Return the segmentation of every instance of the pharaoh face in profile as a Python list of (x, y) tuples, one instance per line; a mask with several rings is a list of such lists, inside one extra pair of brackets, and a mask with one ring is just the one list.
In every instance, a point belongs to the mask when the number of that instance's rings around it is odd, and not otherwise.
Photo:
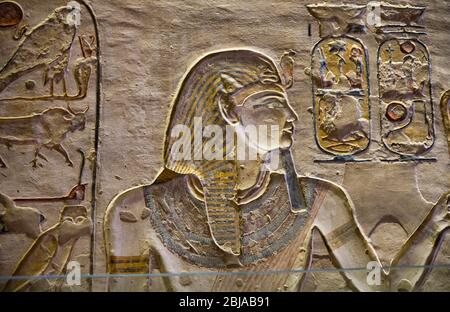
[[(167, 127), (164, 148), (164, 166), (152, 184), (135, 187), (118, 194), (107, 207), (104, 223), (108, 273), (112, 274), (108, 281), (108, 290), (180, 291), (184, 290), (207, 291), (252, 291), (301, 290), (305, 274), (273, 274), (241, 275), (207, 274), (179, 275), (184, 272), (230, 272), (243, 271), (260, 272), (308, 268), (310, 263), (311, 234), (314, 230), (323, 237), (337, 263), (343, 267), (365, 267), (369, 261), (379, 261), (374, 250), (361, 230), (353, 214), (353, 205), (345, 191), (335, 184), (316, 178), (297, 176), (290, 151), (293, 141), (296, 115), (289, 103), (287, 90), (293, 83), (293, 58), (288, 52), (280, 58), (279, 65), (264, 54), (251, 50), (228, 50), (209, 54), (198, 60), (183, 79), (173, 103)], [(353, 270), (344, 273), (357, 290), (380, 289), (366, 283), (366, 272)], [(175, 273), (161, 277), (114, 277), (113, 274), (154, 273)], [(251, 154), (256, 157), (242, 157), (238, 141)], [(255, 136), (248, 133), (249, 126), (253, 126), (264, 135)], [(279, 162), (273, 162), (279, 154)]]

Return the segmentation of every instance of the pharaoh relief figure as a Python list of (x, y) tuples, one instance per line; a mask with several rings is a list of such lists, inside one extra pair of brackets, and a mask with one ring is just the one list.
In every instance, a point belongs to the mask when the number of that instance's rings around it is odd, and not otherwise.
[[(164, 148), (164, 166), (152, 183), (128, 189), (114, 197), (107, 208), (104, 221), (109, 291), (302, 291), (304, 273), (290, 270), (308, 269), (311, 263), (312, 233), (320, 233), (335, 263), (342, 268), (365, 268), (369, 262), (375, 261), (382, 266), (378, 256), (355, 216), (355, 208), (347, 192), (339, 186), (326, 180), (296, 174), (290, 151), (294, 136), (294, 125), (298, 117), (289, 104), (287, 90), (293, 83), (293, 57), (288, 53), (283, 56), (279, 65), (266, 55), (250, 49), (234, 49), (211, 53), (199, 59), (184, 77), (173, 103), (167, 127)], [(422, 265), (428, 263), (444, 231), (450, 227), (449, 194), (445, 194), (431, 209), (389, 265)], [(198, 155), (211, 138), (185, 140), (179, 145), (180, 132), (174, 136), (174, 129), (182, 125), (194, 132), (198, 130), (194, 123), (198, 117), (204, 126), (213, 125), (224, 131), (231, 127), (234, 131), (234, 138), (245, 137), (246, 148), (257, 151), (256, 159), (242, 159), (223, 145), (226, 156), (221, 159), (206, 159)], [(366, 270), (342, 270), (349, 287), (359, 291), (392, 290), (414, 290), (417, 284), (426, 274), (426, 269), (418, 267), (407, 270), (392, 270), (383, 266), (381, 285), (368, 285)], [(271, 133), (270, 143), (253, 140), (244, 130), (248, 125), (272, 127), (277, 126), (281, 131)], [(192, 146), (192, 153), (181, 159), (174, 156), (176, 150)], [(273, 160), (278, 151), (280, 156), (279, 167)], [(278, 270), (288, 270), (283, 274), (266, 274)], [(161, 276), (144, 276), (151, 273), (165, 273)], [(143, 277), (125, 276), (142, 272)], [(359, 62), (355, 50), (355, 65)]]

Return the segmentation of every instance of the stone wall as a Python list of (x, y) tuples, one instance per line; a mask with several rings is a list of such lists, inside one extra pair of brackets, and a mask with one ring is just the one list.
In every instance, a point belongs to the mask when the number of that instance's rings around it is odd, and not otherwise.
[[(0, 234), (0, 275), (62, 274), (69, 260), (80, 261), (83, 274), (103, 274), (108, 271), (104, 237), (104, 220), (106, 207), (117, 194), (132, 187), (151, 183), (164, 165), (163, 154), (165, 134), (171, 106), (187, 71), (202, 57), (211, 52), (227, 49), (249, 49), (258, 51), (278, 63), (285, 52), (290, 51), (294, 62), (292, 87), (286, 90), (291, 106), (297, 114), (292, 152), (298, 174), (327, 180), (343, 187), (354, 205), (356, 218), (360, 227), (378, 253), (381, 263), (388, 264), (405, 245), (438, 200), (450, 189), (448, 140), (439, 103), (443, 92), (449, 88), (448, 77), (449, 22), (450, 5), (448, 1), (428, 1), (421, 20), (417, 24), (413, 13), (403, 11), (399, 17), (386, 13), (384, 23), (400, 23), (409, 18), (410, 24), (422, 26), (411, 31), (427, 32), (421, 35), (403, 33), (407, 27), (401, 26), (398, 34), (379, 33), (379, 28), (367, 23), (367, 11), (361, 14), (333, 8), (332, 2), (319, 8), (315, 17), (309, 1), (175, 1), (79, 1), (81, 24), (71, 18), (72, 10), (57, 10), (68, 3), (58, 0), (16, 2), (0, 6), (0, 61), (3, 67), (0, 73), (0, 144), (0, 191), (16, 205), (14, 221), (3, 225), (5, 233)], [(324, 80), (333, 78), (320, 76), (320, 61), (328, 58), (328, 70), (335, 74), (342, 57), (347, 75), (356, 62), (349, 53), (355, 42), (347, 40), (344, 52), (332, 51), (328, 41), (322, 46), (330, 51), (322, 58), (315, 48), (323, 36), (344, 34), (355, 37), (360, 41), (362, 72), (352, 71), (365, 93), (361, 97), (351, 95), (343, 100), (343, 105), (351, 106), (355, 98), (362, 106), (362, 114), (350, 121), (353, 133), (366, 139), (356, 139), (356, 148), (332, 149), (315, 136), (334, 135), (321, 132), (319, 104), (324, 95), (312, 96), (320, 89), (333, 89)], [(393, 86), (391, 95), (386, 84), (377, 63), (390, 63), (383, 40), (401, 37), (391, 45), (398, 63), (408, 55), (420, 52), (420, 75), (415, 86), (404, 87), (413, 93), (422, 88), (423, 93), (412, 113), (423, 118), (417, 129), (399, 134), (401, 143), (396, 145), (385, 136), (400, 120), (411, 119), (411, 106), (391, 106), (394, 121), (389, 121), (385, 110), (391, 101), (411, 101), (416, 98), (401, 94), (400, 86)], [(340, 273), (314, 273), (305, 277), (303, 290), (352, 290)], [(321, 236), (313, 234), (312, 268), (332, 268), (337, 266)], [(450, 270), (433, 269), (416, 289), (423, 290), (449, 290)], [(106, 291), (106, 279), (97, 278), (78, 286), (35, 284), (30, 289)], [(450, 237), (444, 233), (441, 248), (435, 252), (434, 264), (449, 264)], [(419, 38), (423, 46), (412, 39), (416, 52), (409, 52), (406, 38)], [(48, 253), (58, 250), (48, 264), (39, 246), (44, 246)], [(421, 1), (395, 1), (395, 5), (423, 5)], [(25, 24), (30, 25), (20, 39), (13, 39)], [(64, 229), (64, 216), (77, 227)], [(39, 229), (39, 212), (46, 218)], [(337, 135), (336, 142), (345, 141), (349, 137)], [(407, 75), (398, 64), (398, 75)], [(10, 284), (11, 289), (27, 286)], [(344, 109), (342, 114), (355, 114)]]

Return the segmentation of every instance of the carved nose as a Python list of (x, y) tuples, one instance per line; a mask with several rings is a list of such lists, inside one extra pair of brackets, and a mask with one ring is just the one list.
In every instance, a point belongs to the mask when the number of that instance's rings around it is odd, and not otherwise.
[(296, 121), (297, 119), (298, 121), (298, 117), (294, 110), (290, 107), (289, 108), (289, 115), (287, 121), (292, 123)]

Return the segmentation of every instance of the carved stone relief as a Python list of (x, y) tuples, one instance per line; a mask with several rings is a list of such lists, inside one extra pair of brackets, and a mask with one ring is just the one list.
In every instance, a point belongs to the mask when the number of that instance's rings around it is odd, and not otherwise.
[[(39, 235), (29, 249), (18, 263), (11, 277), (20, 276), (60, 275), (66, 272), (67, 265), (73, 255), (72, 253), (74, 246), (82, 236), (89, 236), (91, 233), (91, 222), (86, 207), (82, 206), (64, 206), (61, 213), (59, 222)], [(6, 284), (3, 291), (60, 291), (64, 283), (64, 280), (41, 279), (19, 280), (11, 279)]]
[(447, 90), (446, 92), (442, 94), (440, 101), (440, 106), (445, 132), (447, 136), (449, 151), (450, 154), (450, 90)]
[[(384, 147), (395, 154), (400, 155), (402, 160), (413, 159), (428, 159), (419, 157), (429, 151), (434, 143), (434, 118), (431, 91), (431, 66), (429, 53), (424, 43), (418, 40), (417, 36), (426, 34), (425, 27), (420, 24), (425, 7), (406, 5), (394, 5), (386, 3), (371, 2), (367, 6), (316, 4), (307, 6), (309, 13), (318, 20), (320, 27), (320, 36), (324, 37), (313, 50), (311, 72), (315, 102), (314, 115), (316, 122), (316, 137), (319, 147), (324, 151), (334, 154), (350, 155), (366, 150), (370, 143), (370, 124), (369, 79), (366, 50), (361, 41), (351, 47), (345, 46), (343, 37), (353, 33), (359, 36), (366, 33), (371, 34), (379, 44), (377, 51), (377, 77), (381, 116), (381, 134)], [(364, 89), (366, 96), (359, 105), (353, 99), (353, 104), (345, 105), (328, 104), (337, 102), (332, 98), (318, 99), (315, 85), (334, 88), (340, 85), (350, 85), (351, 92)], [(354, 141), (354, 133), (358, 131), (360, 142), (353, 146), (341, 139), (339, 144), (325, 145), (331, 134), (324, 135), (325, 129), (335, 129), (339, 133), (346, 132)], [(330, 61), (325, 49), (322, 45), (330, 41), (328, 51), (338, 59), (339, 78), (328, 69)], [(324, 114), (320, 106), (321, 102), (334, 107), (347, 107), (347, 111), (341, 108)], [(344, 160), (355, 161), (353, 157), (337, 157), (336, 160)], [(348, 126), (346, 122), (340, 123), (338, 118), (332, 115), (339, 116), (342, 121), (353, 120)], [(356, 71), (348, 68), (351, 64), (355, 67)], [(344, 53), (350, 54), (346, 60)], [(375, 52), (369, 49), (369, 54)]]
[[(67, 262), (76, 260), (83, 264), (83, 273), (89, 273), (91, 266), (91, 233), (90, 226), (95, 200), (93, 193), (96, 166), (98, 94), (99, 90), (98, 37), (95, 19), (91, 8), (83, 2), (48, 1), (44, 4), (26, 1), (6, 1), (0, 3), (0, 109), (0, 190), (2, 199), (1, 211), (0, 258), (7, 257), (0, 265), (0, 275), (28, 275), (65, 274)], [(8, 282), (2, 278), (0, 285), (5, 291), (58, 290), (71, 289), (60, 281), (25, 280)], [(89, 290), (88, 284), (74, 289)], [(21, 248), (13, 248), (13, 244), (20, 244)]]
[[(415, 198), (411, 196), (414, 185), (414, 176), (409, 168), (405, 171), (411, 178), (393, 186), (395, 191), (385, 197), (393, 201), (392, 205), (371, 206), (363, 203), (364, 210), (374, 208), (380, 212), (368, 224), (368, 231), (356, 219), (354, 203), (344, 189), (330, 181), (298, 175), (294, 181), (287, 178), (295, 168), (285, 166), (290, 162), (283, 161), (284, 173), (257, 169), (265, 164), (265, 157), (243, 161), (235, 155), (220, 161), (174, 157), (180, 137), (170, 134), (173, 129), (181, 124), (193, 129), (195, 118), (212, 121), (220, 127), (234, 126), (237, 137), (250, 114), (254, 121), (258, 117), (261, 100), (251, 108), (251, 99), (262, 94), (269, 98), (280, 97), (276, 106), (272, 98), (266, 112), (282, 119), (281, 123), (291, 120), (292, 108), (288, 106), (287, 91), (293, 78), (283, 76), (276, 65), (268, 56), (248, 49), (215, 51), (199, 59), (184, 77), (173, 103), (164, 144), (164, 166), (152, 183), (130, 188), (115, 196), (106, 209), (104, 222), (105, 244), (108, 264), (108, 290), (167, 291), (199, 290), (206, 291), (298, 291), (307, 288), (307, 274), (289, 274), (272, 277), (237, 276), (230, 273), (246, 270), (256, 271), (310, 268), (314, 250), (313, 235), (318, 235), (325, 243), (334, 262), (341, 268), (355, 268), (371, 260), (384, 265), (382, 282), (378, 285), (367, 284), (365, 273), (348, 270), (341, 272), (351, 288), (361, 291), (387, 290), (394, 291), (417, 289), (426, 273), (425, 264), (438, 250), (441, 234), (450, 227), (448, 206), (450, 197), (446, 192), (435, 204), (424, 201), (416, 188)], [(365, 233), (376, 238), (380, 227), (392, 219), (404, 233), (404, 239), (399, 241), (394, 254), (389, 254), (380, 246), (375, 245)], [(120, 274), (153, 274), (159, 272), (165, 274), (160, 283), (146, 281), (145, 275), (138, 282), (122, 278)], [(180, 280), (174, 277), (177, 272), (207, 272), (212, 270), (229, 274), (211, 275)], [(358, 194), (364, 194), (364, 185), (353, 177), (347, 180), (353, 170), (349, 169), (344, 185)], [(408, 188), (410, 203), (397, 210), (396, 192), (403, 187)], [(413, 270), (406, 272), (391, 271), (390, 267), (398, 264), (419, 266)], [(303, 209), (295, 210), (292, 192), (301, 193)], [(406, 215), (413, 209), (425, 213), (412, 221)], [(346, 79), (342, 89), (337, 89), (338, 96), (351, 88)], [(330, 43), (330, 50), (340, 52), (335, 46), (344, 47), (333, 39)], [(380, 179), (373, 179), (374, 189), (380, 184)], [(289, 137), (293, 134), (294, 127), (289, 124)], [(290, 149), (290, 145), (275, 147), (283, 150)], [(251, 183), (249, 188), (242, 187), (246, 181)], [(360, 198), (355, 197), (356, 203), (361, 204)], [(381, 181), (390, 177), (381, 175)], [(248, 145), (260, 143), (249, 141)]]
[[(443, 30), (449, 28), (449, 7), (435, 1), (425, 6), (414, 0), (400, 4), (373, 1), (367, 4), (268, 1), (188, 2), (181, 0), (133, 1), (0, 0), (0, 291), (404, 291), (449, 290), (450, 270), (437, 271), (434, 265), (450, 265), (450, 176), (450, 99), (445, 53), (450, 47)], [(66, 275), (73, 260), (81, 266), (82, 285), (69, 285), (65, 279), (51, 278)], [(380, 267), (380, 283), (368, 284), (365, 268), (370, 262)]]
[(365, 46), (359, 41), (353, 38), (344, 36), (327, 38), (320, 41), (314, 48), (312, 52), (312, 68), (314, 103), (314, 111), (316, 134), (316, 139), (321, 149), (334, 155), (353, 155), (366, 149), (370, 143), (369, 106), (369, 87)]
[(381, 111), (385, 113), (381, 117), (382, 139), (385, 146), (391, 151), (400, 155), (417, 156), (423, 154), (431, 148), (434, 142), (434, 121), (433, 106), (431, 98), (430, 67), (429, 54), (424, 44), (415, 39), (390, 39), (380, 45), (378, 57), (379, 87)]

